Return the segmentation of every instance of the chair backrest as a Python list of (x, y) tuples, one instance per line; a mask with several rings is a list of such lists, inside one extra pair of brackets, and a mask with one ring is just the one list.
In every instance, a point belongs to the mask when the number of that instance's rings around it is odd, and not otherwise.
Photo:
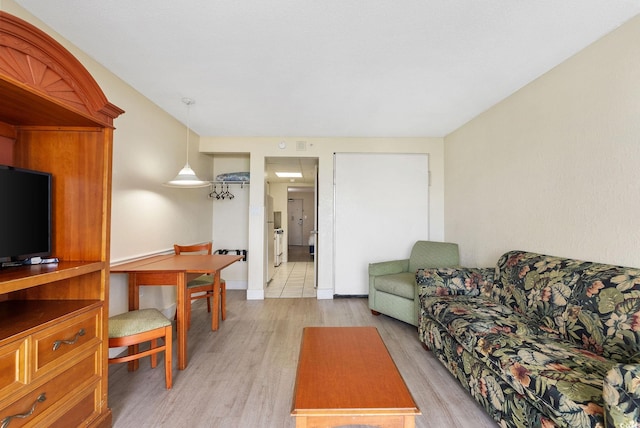
[(183, 253), (191, 253), (196, 252), (201, 253), (205, 252), (210, 255), (212, 254), (212, 242), (207, 243), (188, 245), (182, 245), (174, 244), (174, 248), (175, 254), (179, 255)]
[(420, 268), (454, 267), (459, 266), (459, 258), (458, 245), (454, 243), (427, 241), (417, 241), (413, 247), (409, 261), (409, 272), (415, 272)]

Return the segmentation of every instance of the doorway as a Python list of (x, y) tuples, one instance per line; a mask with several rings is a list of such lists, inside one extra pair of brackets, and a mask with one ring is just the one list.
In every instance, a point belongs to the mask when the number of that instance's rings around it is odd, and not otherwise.
[[(272, 157), (265, 159), (266, 185), (267, 193), (273, 197), (275, 212), (281, 212), (283, 235), (285, 246), (281, 264), (276, 269), (272, 279), (265, 288), (265, 298), (289, 297), (306, 297), (317, 298), (316, 283), (317, 261), (310, 249), (310, 236), (315, 234), (317, 213), (317, 196), (316, 185), (318, 158), (300, 158)], [(302, 178), (280, 178), (276, 176), (275, 172), (301, 172)]]
[(308, 187), (288, 187), (288, 194), (289, 196), (287, 205), (288, 207), (288, 261), (295, 262), (313, 262), (315, 247), (315, 229), (317, 224), (316, 217), (317, 213), (315, 208), (316, 200), (314, 188)]

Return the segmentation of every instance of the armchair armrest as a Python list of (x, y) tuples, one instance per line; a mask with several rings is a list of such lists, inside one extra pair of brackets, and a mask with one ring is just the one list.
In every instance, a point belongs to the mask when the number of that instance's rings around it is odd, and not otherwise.
[(640, 421), (640, 386), (637, 381), (640, 377), (640, 365), (636, 364), (618, 364), (610, 370), (604, 380), (603, 391), (605, 422), (606, 428), (619, 428), (636, 427)]
[(471, 268), (458, 267), (454, 268), (441, 268), (419, 269), (416, 274), (416, 282), (419, 288), (418, 292), (420, 297), (444, 295), (490, 295), (492, 291), (495, 272), (495, 268)]
[(370, 276), (376, 276), (401, 273), (408, 271), (409, 265), (409, 259), (402, 259), (404, 260), (384, 261), (385, 262), (370, 263), (368, 268), (368, 272)]

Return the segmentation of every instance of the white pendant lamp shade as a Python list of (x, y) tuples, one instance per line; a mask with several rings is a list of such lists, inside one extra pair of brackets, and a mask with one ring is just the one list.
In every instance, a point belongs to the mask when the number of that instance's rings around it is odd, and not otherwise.
[(164, 183), (165, 186), (172, 187), (193, 188), (209, 186), (211, 184), (207, 181), (204, 181), (199, 179), (188, 163), (179, 171), (178, 175), (168, 182)]
[(186, 158), (186, 165), (179, 171), (178, 175), (168, 182), (164, 183), (164, 185), (169, 187), (190, 188), (206, 187), (210, 185), (210, 182), (199, 179), (189, 164), (189, 138), (190, 134), (189, 119), (189, 114), (190, 106), (195, 103), (192, 99), (186, 98), (181, 99), (187, 106), (187, 119)]

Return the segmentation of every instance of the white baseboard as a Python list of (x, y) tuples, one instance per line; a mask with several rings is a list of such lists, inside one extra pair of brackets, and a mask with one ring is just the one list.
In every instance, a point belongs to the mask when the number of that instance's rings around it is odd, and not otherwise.
[(264, 289), (247, 289), (247, 300), (264, 300), (265, 296), (264, 291)]
[(329, 299), (333, 299), (334, 295), (333, 289), (319, 289), (321, 288), (317, 289), (317, 298), (318, 300)]

